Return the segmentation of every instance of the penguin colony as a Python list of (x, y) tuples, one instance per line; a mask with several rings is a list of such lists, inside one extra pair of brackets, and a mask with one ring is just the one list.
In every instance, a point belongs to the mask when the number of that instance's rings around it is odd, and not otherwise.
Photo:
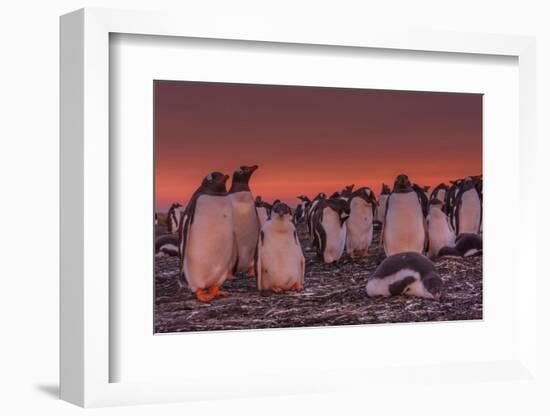
[(177, 203), (172, 204), (166, 218), (169, 234), (157, 238), (155, 249), (157, 255), (179, 256), (179, 288), (191, 290), (199, 301), (209, 302), (219, 296), (227, 296), (220, 288), (224, 282), (240, 276), (256, 279), (256, 287), (261, 292), (303, 291), (306, 264), (296, 229), (298, 223), (305, 223), (311, 246), (316, 250), (318, 261), (328, 264), (338, 262), (344, 255), (353, 260), (368, 257), (374, 229), (381, 230), (380, 242), (386, 256), (366, 282), (366, 295), (370, 297), (406, 295), (438, 300), (443, 292), (443, 282), (431, 260), (439, 256), (473, 256), (482, 254), (482, 176), (472, 176), (450, 181), (450, 186), (442, 182), (429, 193), (429, 188), (411, 182), (407, 175), (397, 175), (392, 189), (384, 183), (378, 198), (371, 188), (351, 185), (331, 194), (320, 193), (311, 199), (305, 195), (297, 196), (299, 202), (294, 210), (278, 200), (268, 203), (259, 196), (254, 197), (250, 187), (250, 179), (259, 166), (240, 166), (233, 174), (231, 187), (227, 190), (229, 176), (216, 171), (207, 175), (184, 207)]

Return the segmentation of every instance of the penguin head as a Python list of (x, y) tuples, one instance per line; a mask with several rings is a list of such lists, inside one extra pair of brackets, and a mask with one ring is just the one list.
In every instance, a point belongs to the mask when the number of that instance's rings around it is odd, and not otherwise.
[(383, 183), (382, 182), (382, 187), (381, 194), (390, 194), (391, 190), (390, 190), (389, 186)]
[(394, 187), (393, 191), (395, 192), (399, 192), (408, 191), (411, 189), (411, 183), (407, 175), (403, 174), (399, 174), (401, 175), (398, 175), (394, 183)]
[(202, 187), (204, 191), (219, 192), (226, 192), (226, 183), (229, 177), (229, 176), (219, 172), (212, 172), (203, 179)]
[(342, 197), (348, 197), (348, 199), (351, 195), (354, 187), (354, 184), (350, 184), (352, 185), (345, 186), (343, 190), (340, 193)]
[(258, 169), (258, 165), (254, 165), (252, 166), (242, 166), (234, 172), (233, 177), (233, 183), (239, 183), (248, 184), (250, 178), (254, 171)]
[(296, 197), (301, 200), (303, 202), (309, 202), (309, 198), (307, 196), (303, 195), (300, 195)]
[(433, 299), (438, 300), (442, 297), (441, 296), (443, 285), (443, 281), (436, 272), (432, 272), (426, 276), (422, 281), (424, 287), (427, 292), (431, 295)]
[(288, 215), (289, 219), (291, 214), (291, 210), (290, 208), (287, 204), (280, 202), (276, 202), (275, 204), (274, 202), (271, 212), (271, 217), (277, 219), (281, 219)]

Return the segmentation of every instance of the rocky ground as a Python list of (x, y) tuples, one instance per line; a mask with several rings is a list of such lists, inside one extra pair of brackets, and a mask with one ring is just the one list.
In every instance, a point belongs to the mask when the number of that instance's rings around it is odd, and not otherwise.
[(230, 295), (225, 298), (217, 298), (210, 303), (199, 303), (187, 289), (178, 295), (177, 275), (178, 271), (178, 259), (173, 257), (156, 257), (155, 262), (155, 332), (173, 332), (319, 326), (406, 322), (469, 320), (482, 318), (482, 257), (464, 258), (446, 257), (435, 260), (435, 265), (444, 282), (444, 292), (440, 301), (433, 301), (403, 296), (388, 298), (367, 298), (365, 290), (366, 281), (385, 256), (379, 242), (379, 233), (375, 234), (369, 257), (353, 261), (346, 257), (335, 264), (327, 265), (317, 260), (315, 252), (311, 250), (304, 228), (301, 224), (299, 232), (306, 261), (305, 290), (299, 293), (262, 295), (257, 291), (254, 279), (244, 277), (225, 282), (222, 289)]

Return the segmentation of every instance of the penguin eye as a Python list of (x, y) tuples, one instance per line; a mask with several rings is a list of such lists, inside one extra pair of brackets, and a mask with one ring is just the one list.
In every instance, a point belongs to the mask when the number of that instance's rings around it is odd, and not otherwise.
[(236, 172), (240, 175), (242, 175), (244, 172), (242, 168), (240, 169)]

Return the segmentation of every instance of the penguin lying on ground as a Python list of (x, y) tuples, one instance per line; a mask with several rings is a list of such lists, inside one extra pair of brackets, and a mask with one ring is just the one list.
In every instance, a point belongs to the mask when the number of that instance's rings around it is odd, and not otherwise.
[(273, 206), (270, 219), (263, 225), (258, 242), (255, 264), (258, 290), (280, 292), (290, 290), (302, 290), (304, 286), (305, 260), (292, 218), (290, 208), (285, 203), (278, 203)]
[(179, 282), (181, 291), (184, 286), (184, 278), (190, 289), (200, 301), (209, 302), (217, 296), (226, 296), (219, 288), (230, 275), (237, 258), (237, 251), (233, 226), (233, 208), (231, 200), (226, 190), (226, 181), (230, 177), (218, 172), (213, 172), (206, 177), (191, 198), (184, 213), (179, 230), (180, 276)]
[(387, 257), (378, 267), (368, 281), (366, 287), (368, 297), (381, 296), (393, 296), (404, 295), (420, 297), (430, 299), (439, 300), (441, 295), (443, 283), (437, 272), (433, 263), (424, 255), (414, 252), (406, 252)]
[(234, 172), (232, 184), (229, 193), (233, 208), (233, 220), (238, 256), (236, 271), (246, 273), (249, 277), (254, 277), (254, 255), (258, 239), (260, 225), (254, 199), (250, 190), (249, 181), (252, 174), (257, 170), (258, 166), (242, 166)]
[(476, 234), (459, 234), (456, 238), (454, 246), (446, 246), (441, 248), (438, 253), (439, 256), (444, 256), (448, 255), (466, 257), (477, 256), (482, 254), (482, 237)]
[(159, 257), (162, 256), (179, 256), (178, 241), (178, 236), (173, 234), (167, 234), (157, 237), (155, 243), (155, 255)]

